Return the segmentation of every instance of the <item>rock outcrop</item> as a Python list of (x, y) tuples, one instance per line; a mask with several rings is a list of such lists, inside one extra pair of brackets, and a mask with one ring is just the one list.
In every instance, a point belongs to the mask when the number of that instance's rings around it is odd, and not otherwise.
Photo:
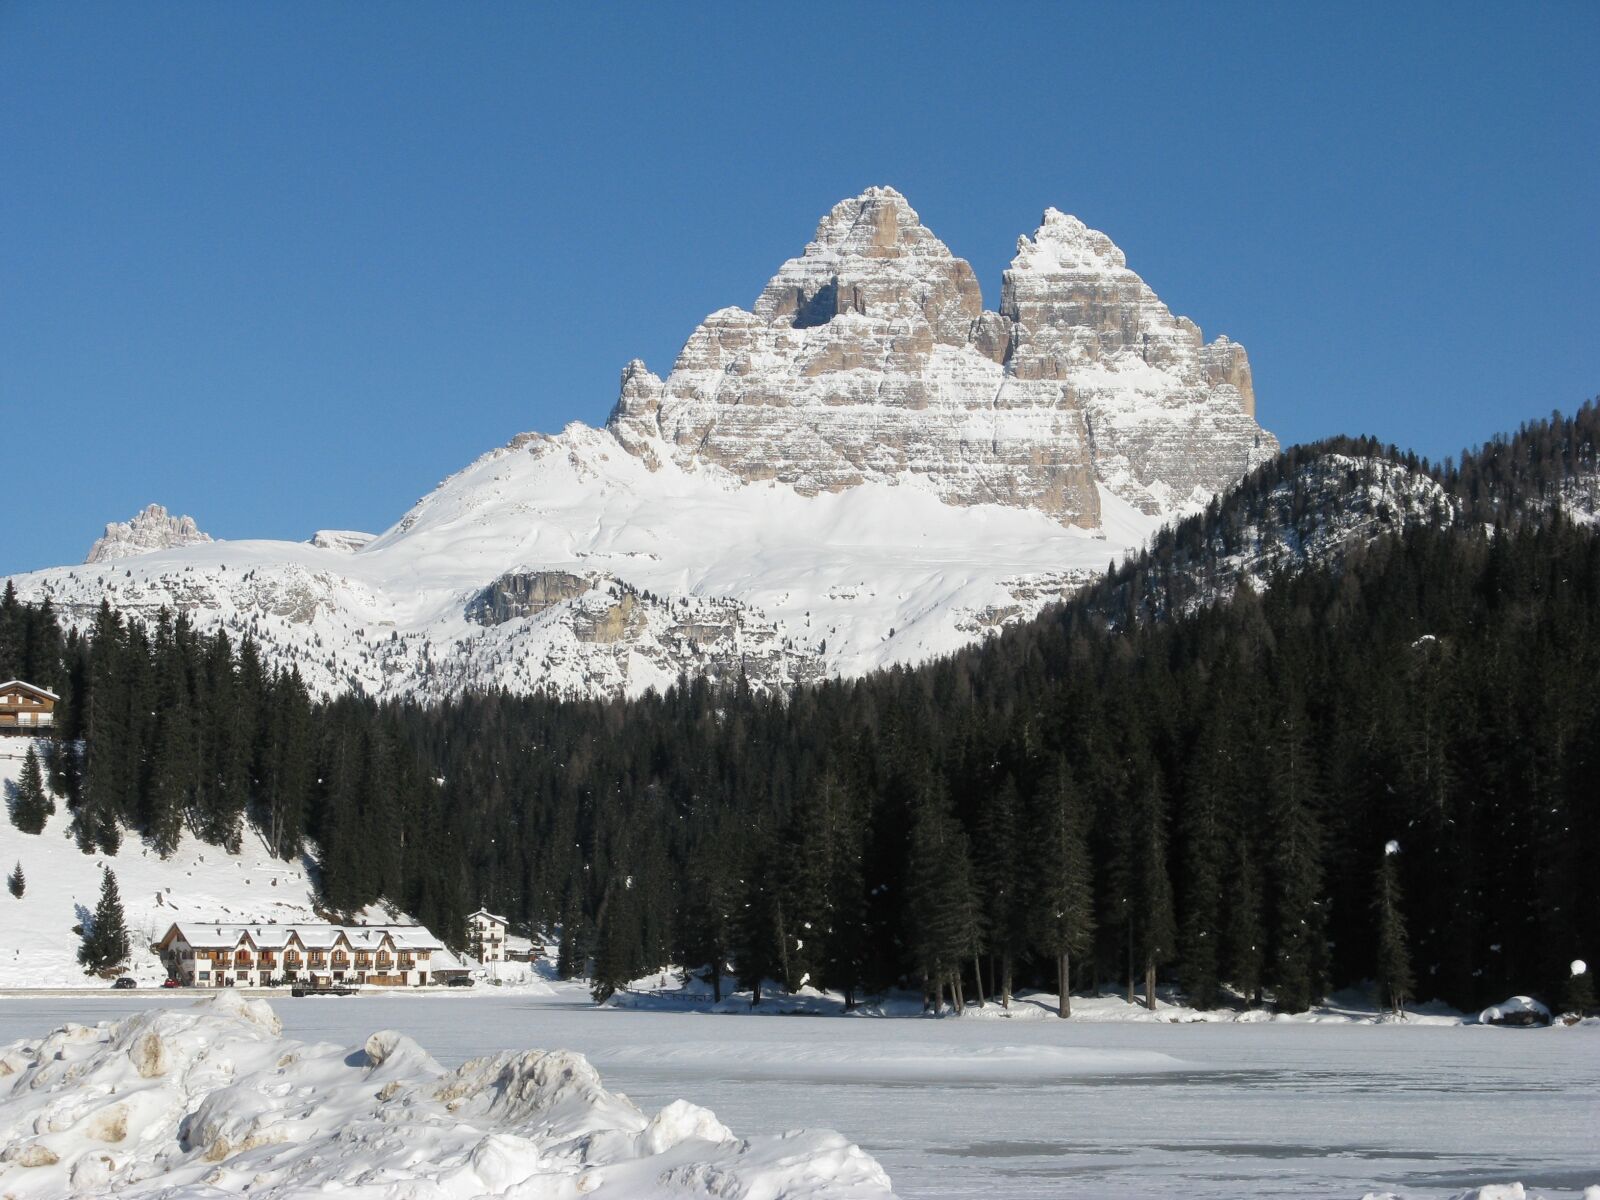
[(731, 307), (712, 314), (692, 333), (665, 381), (636, 361), (628, 365), (609, 427), (623, 446), (655, 467), (664, 454), (683, 467), (714, 465), (745, 482), (776, 480), (804, 494), (840, 491), (871, 480), (927, 487), (948, 504), (994, 503), (1041, 510), (1064, 525), (1100, 526), (1100, 486), (1151, 514), (1202, 501), (1277, 450), (1277, 441), (1255, 424), (1251, 372), (1243, 348), (1223, 337), (1207, 346), (1194, 322), (1170, 313), (1107, 236), (1052, 208), (1032, 238), (1024, 237), (1005, 276), (999, 312), (985, 312), (974, 271), (926, 228), (904, 198), (891, 188), (873, 188), (833, 207), (802, 255), (783, 264), (749, 311)]
[(103, 536), (94, 542), (84, 562), (90, 564), (184, 546), (212, 542), (211, 537), (200, 530), (191, 516), (173, 517), (162, 505), (151, 504), (128, 522), (107, 523)]

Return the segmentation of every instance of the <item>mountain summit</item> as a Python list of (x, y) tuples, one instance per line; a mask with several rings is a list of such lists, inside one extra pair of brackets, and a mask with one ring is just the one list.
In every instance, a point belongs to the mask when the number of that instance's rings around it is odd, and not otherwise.
[(1256, 425), (1250, 368), (1243, 348), (1223, 337), (1207, 346), (1194, 322), (1170, 313), (1107, 236), (1052, 208), (1032, 237), (1023, 237), (1004, 279), (999, 311), (985, 311), (977, 279), (967, 261), (953, 256), (897, 191), (875, 187), (832, 208), (802, 255), (783, 264), (749, 311), (731, 307), (712, 314), (693, 332), (665, 381), (630, 363), (609, 428), (627, 448), (653, 464), (664, 454), (684, 468), (713, 464), (745, 482), (775, 480), (807, 495), (849, 489), (868, 481), (915, 482), (953, 505), (999, 504), (1037, 509), (1062, 523), (1090, 529), (1101, 526), (1099, 485), (1151, 515), (1203, 500), (1276, 451), (1278, 443)]
[(665, 379), (631, 362), (606, 427), (522, 434), (445, 481), (383, 535), (321, 533), (309, 543), (215, 542), (154, 508), (97, 545), (90, 564), (16, 577), (20, 596), (51, 599), (65, 619), (85, 627), (102, 603), (147, 620), (165, 606), (201, 628), (251, 634), (269, 661), (297, 668), (313, 689), (436, 698), (475, 688), (542, 689), (558, 695), (635, 694), (691, 674), (777, 687), (920, 659), (957, 648), (1072, 592), (1177, 514), (1196, 509), (1278, 448), (1257, 424), (1249, 364), (1242, 348), (1170, 313), (1107, 236), (1052, 208), (1016, 249), (996, 310), (985, 310), (977, 279), (893, 188), (872, 188), (832, 207), (801, 254), (782, 265), (748, 309), (719, 309), (694, 329)]

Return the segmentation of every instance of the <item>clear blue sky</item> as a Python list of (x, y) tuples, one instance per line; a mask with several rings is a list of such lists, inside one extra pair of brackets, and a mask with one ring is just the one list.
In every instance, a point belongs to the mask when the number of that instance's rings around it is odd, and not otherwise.
[(1305, 5), (732, 5), (278, 4), (114, 5), (0, 2), (0, 433), (12, 506), (0, 521), (0, 573), (80, 559), (102, 524), (158, 500), (220, 537), (307, 538), (317, 527), (384, 528), (442, 477), (520, 431), (604, 420), (629, 357), (663, 372), (698, 319), (722, 305), (748, 304), (834, 201), (877, 182), (899, 187), (935, 232), (977, 269), (991, 308), (1016, 238), (1054, 204), (1109, 232), (1172, 308), (1246, 344), (1255, 369), (1260, 419), (1286, 442), (1365, 431), (1436, 457), (1600, 392), (1600, 4), (1325, 7)]

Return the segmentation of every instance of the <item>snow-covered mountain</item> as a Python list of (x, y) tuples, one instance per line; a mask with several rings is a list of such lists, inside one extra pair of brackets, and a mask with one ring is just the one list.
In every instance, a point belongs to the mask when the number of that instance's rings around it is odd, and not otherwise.
[(631, 362), (607, 426), (519, 436), (448, 479), (380, 537), (325, 530), (308, 543), (132, 540), (85, 565), (14, 577), (23, 598), (50, 597), (66, 620), (86, 625), (101, 602), (146, 618), (165, 605), (199, 625), (253, 635), (271, 660), (297, 666), (314, 690), (434, 697), (491, 685), (568, 695), (635, 694), (691, 673), (726, 678), (743, 670), (756, 686), (771, 687), (927, 658), (1033, 614), (1143, 543), (1170, 516), (1193, 510), (1278, 449), (1256, 422), (1249, 364), (1242, 347), (1222, 337), (1207, 345), (1195, 324), (1168, 311), (1106, 236), (1053, 209), (1017, 249), (997, 311), (985, 311), (973, 271), (930, 232), (898, 192), (876, 187), (833, 207), (802, 255), (782, 265), (750, 311), (723, 308), (696, 328), (664, 380)]

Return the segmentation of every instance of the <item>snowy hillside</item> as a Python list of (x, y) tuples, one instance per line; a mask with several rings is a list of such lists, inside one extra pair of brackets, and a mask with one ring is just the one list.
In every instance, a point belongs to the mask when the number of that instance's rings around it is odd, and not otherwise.
[(1276, 451), (1277, 441), (1257, 424), (1250, 367), (1242, 347), (1168, 311), (1107, 236), (1052, 208), (1019, 246), (996, 310), (984, 310), (976, 279), (892, 188), (873, 188), (832, 208), (805, 249), (773, 275), (751, 310), (723, 308), (698, 325), (664, 379), (632, 362), (607, 426), (519, 436), (444, 482), (383, 535), (322, 530), (308, 542), (209, 541), (192, 522), (153, 507), (98, 542), (88, 563), (14, 577), (23, 600), (51, 599), (66, 622), (86, 627), (102, 602), (147, 619), (165, 605), (201, 629), (253, 635), (270, 662), (297, 667), (313, 691), (436, 698), (475, 688), (539, 689), (560, 696), (638, 694), (688, 675), (747, 677), (760, 689), (923, 660), (1030, 617), (1141, 545), (1170, 517), (1193, 511)]
[(1104, 492), (1100, 530), (1072, 529), (1035, 510), (997, 505), (951, 506), (923, 489), (875, 483), (810, 498), (778, 483), (742, 484), (716, 468), (648, 467), (603, 431), (574, 425), (558, 437), (523, 436), (450, 478), (386, 533), (355, 551), (310, 543), (216, 542), (15, 577), (23, 599), (51, 598), (63, 620), (85, 627), (104, 598), (120, 611), (150, 619), (162, 605), (187, 614), (198, 627), (254, 636), (269, 659), (298, 668), (312, 689), (330, 694), (352, 685), (374, 695), (444, 696), (467, 687), (500, 687), (575, 695), (664, 689), (682, 673), (733, 676), (742, 668), (759, 685), (779, 685), (921, 659), (959, 647), (1003, 623), (1030, 616), (1141, 544), (1161, 523)]
[[(21, 899), (0, 891), (0, 989), (102, 986), (76, 963), (79, 938), (71, 930), (92, 912), (99, 897), (103, 868), (116, 873), (133, 951), (130, 974), (143, 985), (158, 985), (167, 974), (148, 946), (178, 919), (255, 921), (313, 920), (313, 890), (303, 862), (287, 863), (271, 858), (248, 826), (243, 850), (237, 857), (186, 836), (179, 850), (165, 862), (130, 832), (117, 855), (83, 854), (68, 832), (69, 816), (59, 800), (56, 813), (40, 835), (25, 834), (0, 816), (0, 874), (8, 875), (19, 862), (27, 884)], [(21, 769), (25, 743), (22, 739), (0, 740), (0, 788), (8, 801)]]

